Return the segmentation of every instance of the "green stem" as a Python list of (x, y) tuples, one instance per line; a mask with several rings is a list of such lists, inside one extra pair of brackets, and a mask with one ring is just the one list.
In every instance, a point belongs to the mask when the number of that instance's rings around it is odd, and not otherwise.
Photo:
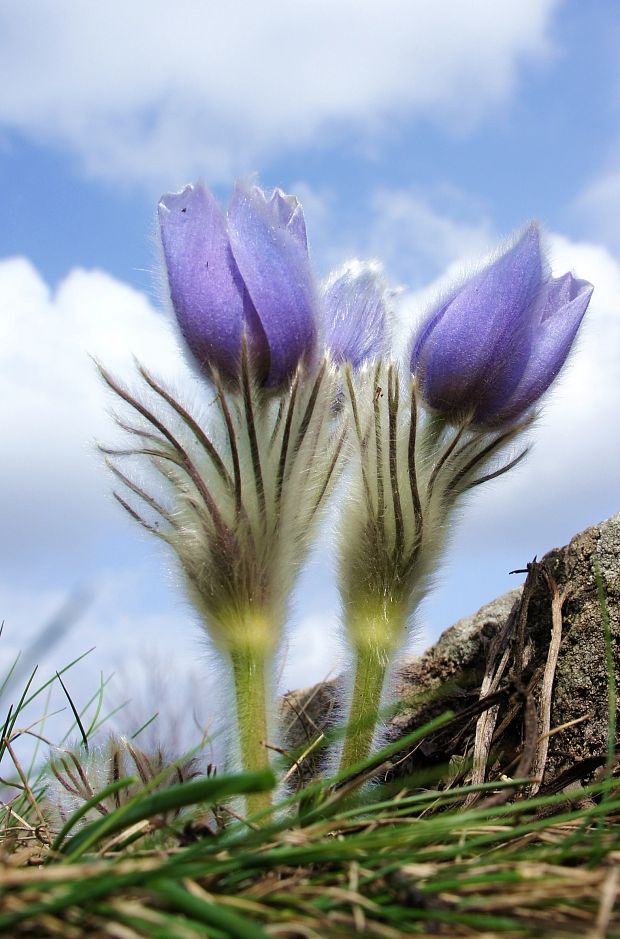
[(355, 656), (355, 669), (352, 696), (340, 764), (340, 772), (347, 772), (359, 763), (364, 763), (370, 755), (376, 727), (380, 714), (382, 696), (387, 672), (392, 659), (403, 640), (408, 612), (407, 603), (394, 596), (375, 596), (371, 595), (347, 605), (347, 629), (349, 640)]
[(376, 726), (379, 717), (381, 701), (386, 674), (389, 663), (389, 655), (384, 648), (374, 645), (357, 649), (353, 693), (339, 770), (344, 773), (357, 764), (366, 760), (370, 753)]
[[(263, 770), (269, 767), (269, 752), (266, 745), (269, 737), (267, 714), (267, 670), (270, 658), (264, 651), (249, 644), (242, 644), (230, 651), (236, 703), (238, 735), (241, 759), (243, 769), (250, 772)], [(247, 794), (246, 799), (247, 814), (252, 815), (270, 807), (272, 803), (270, 792)]]

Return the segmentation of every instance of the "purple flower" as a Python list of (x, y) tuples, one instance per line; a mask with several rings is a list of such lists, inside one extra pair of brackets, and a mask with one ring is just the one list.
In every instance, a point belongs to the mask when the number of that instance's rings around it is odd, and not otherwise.
[(301, 360), (311, 355), (315, 348), (317, 312), (316, 290), (308, 255), (304, 218), (298, 200), (276, 189), (269, 196), (257, 186), (237, 184), (226, 217), (210, 192), (200, 184), (185, 187), (182, 192), (163, 196), (158, 206), (159, 222), (172, 303), (184, 339), (200, 367), (208, 373), (214, 367), (233, 380), (238, 376), (242, 337), (246, 336), (251, 356), (261, 380), (268, 386), (277, 386), (286, 381)]
[(324, 336), (326, 346), (330, 349), (332, 357), (336, 362), (350, 362), (355, 369), (369, 359), (380, 357), (387, 353), (387, 327), (386, 290), (377, 264), (351, 261), (341, 271), (330, 277), (324, 286), (323, 294)]
[(429, 405), (453, 418), (470, 414), (477, 424), (497, 425), (512, 422), (529, 410), (553, 382), (565, 362), (594, 289), (589, 283), (566, 274), (559, 278), (550, 278), (545, 274), (538, 227), (533, 223), (514, 246), (456, 291), (431, 314), (423, 325), (414, 343), (410, 366), (418, 378), (422, 394)]

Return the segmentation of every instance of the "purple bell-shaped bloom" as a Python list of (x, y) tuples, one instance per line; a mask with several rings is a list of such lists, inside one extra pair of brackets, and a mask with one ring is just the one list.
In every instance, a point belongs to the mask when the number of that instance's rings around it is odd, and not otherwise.
[(416, 374), (423, 397), (430, 406), (452, 418), (470, 416), (475, 423), (492, 426), (509, 423), (524, 415), (550, 386), (565, 362), (594, 289), (589, 283), (567, 274), (554, 280), (545, 274), (538, 225), (532, 224), (514, 246), (457, 290), (428, 317), (414, 343), (411, 360), (412, 371)]
[(325, 284), (322, 295), (324, 322), (324, 341), (336, 363), (349, 362), (356, 369), (366, 361), (379, 358), (387, 353), (387, 323), (386, 288), (376, 262), (363, 263), (358, 261), (351, 261), (340, 271), (330, 277)]
[(172, 303), (183, 337), (200, 367), (208, 373), (213, 367), (234, 381), (238, 375), (242, 340), (245, 336), (257, 374), (266, 386), (277, 387), (287, 380), (301, 361), (313, 353), (316, 341), (317, 301), (315, 284), (309, 261), (303, 212), (296, 198), (275, 190), (269, 196), (257, 186), (237, 184), (226, 216), (212, 195), (203, 185), (185, 187), (182, 192), (163, 196), (158, 207), (160, 229)]

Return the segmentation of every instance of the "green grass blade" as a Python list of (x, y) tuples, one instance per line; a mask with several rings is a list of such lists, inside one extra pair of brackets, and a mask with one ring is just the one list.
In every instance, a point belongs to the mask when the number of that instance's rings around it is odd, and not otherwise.
[(134, 740), (147, 728), (158, 718), (159, 712), (157, 711), (149, 718), (133, 733), (131, 735), (130, 739)]
[(15, 673), (15, 671), (22, 655), (21, 650), (16, 655), (16, 656), (13, 662), (9, 668), (0, 686), (0, 698), (1, 698), (10, 682), (12, 677)]
[(100, 677), (99, 688), (89, 704), (96, 700), (96, 704), (95, 711), (88, 728), (86, 731), (86, 737), (90, 738), (93, 734), (103, 705), (104, 693), (105, 688), (112, 676), (109, 678), (104, 680), (103, 672), (100, 672)]
[(269, 934), (246, 917), (216, 904), (208, 902), (191, 894), (177, 883), (171, 880), (157, 881), (152, 884), (153, 889), (171, 905), (179, 911), (206, 925), (221, 929), (232, 939), (269, 939)]
[(64, 851), (70, 860), (75, 860), (102, 839), (144, 820), (191, 805), (206, 803), (212, 804), (231, 796), (270, 790), (275, 786), (275, 779), (270, 770), (264, 772), (211, 777), (180, 784), (144, 797), (137, 797), (104, 818), (95, 822), (80, 832), (65, 845)]
[[(26, 707), (33, 701), (47, 688), (54, 682), (56, 681), (56, 674), (54, 674), (42, 685), (25, 700), (21, 703), (22, 710)], [(77, 657), (61, 669), (59, 670), (58, 674), (63, 675), (64, 674), (73, 667), (94, 651), (95, 647), (94, 646), (89, 649)]]

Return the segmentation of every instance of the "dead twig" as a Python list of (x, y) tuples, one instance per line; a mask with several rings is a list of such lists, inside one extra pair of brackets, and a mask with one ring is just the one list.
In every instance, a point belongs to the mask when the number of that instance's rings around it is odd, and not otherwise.
[(555, 579), (547, 567), (543, 565), (542, 572), (547, 582), (551, 595), (551, 605), (552, 627), (551, 636), (541, 689), (538, 740), (538, 746), (532, 769), (532, 773), (535, 778), (530, 790), (531, 795), (535, 795), (539, 791), (543, 777), (548, 753), (552, 703), (553, 687), (562, 638), (562, 612), (564, 603), (568, 595), (568, 590), (560, 590)]
[[(499, 629), (490, 646), (485, 672), (480, 691), (480, 700), (496, 691), (506, 671), (512, 652), (514, 680), (523, 701), (527, 704), (528, 696), (526, 691), (521, 688), (521, 676), (523, 665), (524, 637), (529, 605), (533, 596), (540, 566), (533, 561), (527, 568), (528, 574), (521, 596), (515, 603), (504, 626)], [(499, 705), (481, 713), (476, 724), (476, 729), (471, 777), (470, 781), (472, 785), (481, 785), (485, 780), (487, 764), (499, 711)], [(477, 801), (480, 795), (472, 793), (465, 802), (466, 807)]]

